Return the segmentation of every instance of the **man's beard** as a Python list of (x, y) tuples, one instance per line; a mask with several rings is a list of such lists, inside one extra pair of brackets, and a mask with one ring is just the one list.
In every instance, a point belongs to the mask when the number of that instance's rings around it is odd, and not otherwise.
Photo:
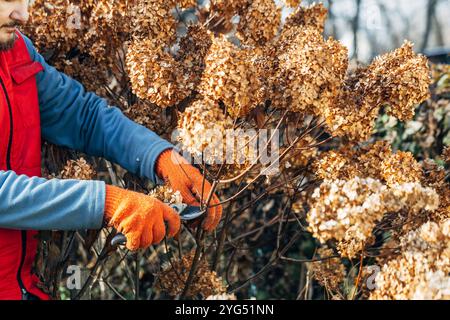
[(17, 40), (17, 36), (15, 33), (12, 38), (9, 40), (5, 42), (0, 42), (0, 51), (6, 51), (12, 49), (14, 45), (16, 40)]

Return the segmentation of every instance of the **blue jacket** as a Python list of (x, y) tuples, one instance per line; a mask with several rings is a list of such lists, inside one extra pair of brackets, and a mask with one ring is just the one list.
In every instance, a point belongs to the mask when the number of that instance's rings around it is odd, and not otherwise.
[[(81, 84), (47, 64), (42, 56), (37, 52), (30, 39), (24, 37), (32, 60), (42, 63), (44, 70), (36, 75), (40, 108), (42, 138), (55, 144), (81, 151), (91, 155), (103, 157), (120, 165), (131, 172), (157, 182), (155, 171), (155, 162), (160, 153), (174, 146), (146, 128), (135, 123), (123, 115), (118, 108), (108, 106), (105, 100), (92, 93), (86, 92)], [(0, 171), (0, 228), (19, 229), (54, 230), (96, 229), (101, 227), (103, 219), (105, 195), (105, 183), (101, 181), (87, 181), (32, 178), (23, 175), (19, 176), (11, 171)]]

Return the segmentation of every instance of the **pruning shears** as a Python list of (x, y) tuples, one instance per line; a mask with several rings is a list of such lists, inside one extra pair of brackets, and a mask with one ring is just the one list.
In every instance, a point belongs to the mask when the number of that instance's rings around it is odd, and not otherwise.
[[(199, 217), (204, 213), (205, 213), (205, 210), (200, 210), (202, 209), (198, 206), (188, 206), (188, 205), (183, 203), (181, 204), (166, 204), (173, 209), (179, 214), (182, 221), (188, 221), (193, 220)], [(127, 240), (126, 236), (121, 233), (119, 233), (115, 235), (111, 241), (111, 245), (113, 246), (118, 245), (122, 245), (126, 244)]]

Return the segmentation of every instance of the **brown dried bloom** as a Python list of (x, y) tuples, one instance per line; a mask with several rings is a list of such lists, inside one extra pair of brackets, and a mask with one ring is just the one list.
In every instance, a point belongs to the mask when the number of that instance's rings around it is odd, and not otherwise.
[(265, 100), (264, 88), (259, 76), (259, 69), (255, 63), (255, 59), (254, 51), (250, 50), (241, 49), (230, 42), (224, 37), (217, 37), (213, 41), (208, 54), (205, 60), (206, 67), (202, 77), (202, 81), (199, 90), (202, 95), (216, 101), (222, 101), (225, 105), (229, 114), (233, 117), (238, 117), (247, 115), (250, 111)]
[[(303, 7), (298, 7), (286, 20), (284, 28), (287, 29), (293, 27), (312, 28), (318, 30), (321, 34), (324, 30), (324, 29), (328, 11), (324, 6), (323, 3), (318, 3)], [(297, 0), (289, 0), (293, 3), (292, 7), (296, 7), (299, 5), (294, 2), (301, 2)]]
[(446, 146), (448, 147), (445, 147), (443, 152), (442, 155), (443, 160), (449, 165), (450, 165), (450, 146)]
[(126, 61), (133, 91), (139, 98), (149, 101), (163, 108), (177, 104), (190, 95), (194, 88), (187, 86), (188, 75), (184, 75), (183, 65), (179, 62), (175, 60), (173, 56), (162, 47), (158, 46), (152, 39), (146, 39), (132, 42), (129, 46)]
[(195, 7), (197, 4), (197, 0), (178, 0), (174, 2), (178, 5), (178, 6), (182, 8), (186, 8)]
[(326, 180), (313, 192), (311, 209), (307, 216), (309, 224), (309, 229), (317, 239), (323, 243), (334, 238), (339, 242), (337, 247), (342, 256), (352, 258), (363, 249), (365, 245), (371, 243), (372, 231), (377, 222), (381, 221), (386, 212), (395, 212), (406, 209), (413, 213), (423, 210), (433, 211), (439, 206), (439, 197), (433, 189), (424, 187), (417, 183), (411, 183), (399, 184), (388, 187), (377, 180), (369, 178), (365, 179), (356, 177), (347, 181), (341, 180)]
[(150, 191), (149, 195), (152, 196), (165, 203), (174, 204), (175, 204), (179, 205), (183, 203), (183, 199), (180, 192), (178, 191), (173, 191), (169, 186), (165, 185), (161, 186), (158, 186)]
[(30, 10), (31, 14), (27, 25), (24, 30), (33, 40), (35, 45), (39, 48), (55, 49), (61, 52), (66, 52), (78, 44), (80, 33), (79, 29), (72, 27), (73, 22), (80, 22), (82, 25), (86, 23), (86, 16), (80, 15), (80, 21), (75, 21), (71, 16), (80, 8), (74, 5), (68, 0), (59, 0), (53, 1), (39, 0), (35, 0), (31, 6)]
[[(334, 180), (339, 179), (347, 180), (355, 177), (360, 174), (357, 169), (357, 165), (352, 165), (354, 162), (354, 155), (353, 151), (349, 148), (344, 147), (338, 150), (332, 150), (322, 153), (314, 163), (315, 172), (318, 177), (322, 179)], [(362, 177), (366, 177), (363, 174)]]
[(328, 290), (334, 292), (339, 292), (339, 288), (344, 279), (346, 275), (345, 268), (341, 261), (338, 257), (328, 258), (335, 256), (334, 251), (328, 248), (324, 247), (317, 250), (317, 256), (325, 259), (317, 261), (311, 263), (311, 268), (313, 277), (324, 287)]
[(249, 0), (214, 0), (210, 2), (210, 12), (217, 15), (224, 20), (226, 24), (230, 24), (230, 21), (233, 16), (240, 14), (250, 5), (251, 1)]
[(412, 153), (408, 152), (402, 152), (400, 151), (396, 153), (385, 159), (381, 163), (381, 168), (383, 179), (390, 185), (401, 183), (412, 182), (417, 182), (422, 181), (423, 176), (422, 171), (421, 165), (416, 161)]
[(450, 218), (450, 183), (446, 182), (447, 173), (444, 167), (437, 165), (434, 161), (427, 159), (422, 163), (424, 174), (423, 184), (429, 187), (434, 188), (439, 195), (440, 199), (440, 203), (439, 208), (435, 211), (428, 218), (433, 221), (437, 222), (445, 220)]
[[(385, 141), (375, 141), (377, 142), (356, 149), (354, 161), (357, 163), (356, 165), (360, 174), (365, 177), (370, 177), (381, 180), (384, 182), (386, 182), (380, 169), (380, 164), (383, 160), (388, 158), (392, 155), (392, 151), (389, 142)], [(399, 184), (403, 181), (398, 181)]]
[(444, 167), (439, 165), (432, 159), (426, 159), (420, 164), (423, 172), (422, 176), (422, 182), (426, 185), (434, 188), (438, 188), (445, 185), (446, 175), (446, 171)]
[(186, 35), (181, 39), (179, 44), (180, 48), (175, 57), (175, 59), (181, 63), (184, 69), (185, 82), (187, 87), (194, 89), (196, 89), (201, 80), (201, 77), (205, 68), (205, 60), (212, 42), (213, 34), (205, 28), (200, 26), (189, 26)]
[(95, 178), (96, 172), (89, 163), (87, 163), (85, 159), (81, 157), (77, 160), (71, 160), (67, 161), (66, 165), (62, 171), (61, 171), (60, 175), (62, 179), (69, 179), (88, 180), (92, 180)]
[(63, 0), (54, 1), (36, 0), (32, 5), (31, 14), (29, 25), (25, 27), (25, 32), (33, 39), (36, 46), (41, 49), (50, 49), (53, 53), (52, 58), (67, 54), (71, 49), (76, 48), (85, 54), (89, 54), (91, 58), (96, 59), (101, 63), (112, 65), (112, 57), (111, 52), (123, 46), (123, 42), (127, 40), (129, 35), (128, 0), (108, 0), (76, 2)]
[(388, 113), (403, 121), (412, 119), (414, 113), (415, 105), (424, 101), (429, 97), (429, 88), (430, 82), (429, 69), (426, 58), (413, 52), (411, 43), (406, 42), (403, 46), (390, 53), (375, 58), (368, 67), (359, 69), (345, 80), (345, 84), (338, 100), (339, 104), (334, 108), (327, 110), (328, 114), (323, 114), (330, 129), (335, 135), (346, 136), (353, 140), (360, 141), (367, 139), (370, 135), (374, 126), (374, 122), (382, 105), (389, 105)]
[(325, 40), (319, 31), (313, 28), (293, 27), (283, 31), (279, 41), (275, 42), (278, 52), (275, 71), (271, 83), (272, 94), (271, 101), (276, 107), (287, 108), (292, 111), (326, 116), (334, 106), (345, 76), (348, 62), (347, 49), (337, 41), (332, 39)]
[(166, 110), (159, 107), (153, 104), (143, 102), (139, 102), (124, 110), (124, 114), (135, 122), (155, 132), (159, 135), (166, 134), (170, 134), (173, 129), (175, 129), (175, 125), (171, 119), (166, 113)]
[(416, 230), (410, 232), (401, 239), (401, 255), (383, 265), (381, 272), (377, 275), (375, 279), (377, 287), (370, 295), (370, 299), (387, 299), (391, 300), (416, 299), (428, 299), (432, 300), (443, 299), (447, 300), (450, 299), (450, 278), (449, 274), (450, 270), (450, 220), (446, 220), (440, 223), (428, 222)]
[(147, 100), (163, 108), (180, 103), (183, 100), (191, 95), (198, 85), (201, 80), (201, 76), (205, 67), (205, 59), (212, 41), (212, 35), (209, 31), (202, 27), (193, 26), (188, 28), (186, 36), (181, 39), (179, 44), (180, 48), (176, 53), (172, 55), (167, 47), (156, 42), (152, 39), (136, 40), (131, 43), (127, 55), (127, 63), (133, 91), (139, 98)]
[(438, 209), (433, 213), (433, 220), (440, 221), (450, 218), (450, 184), (446, 183), (439, 188), (438, 191), (440, 198), (440, 205)]
[(355, 148), (348, 146), (341, 147), (340, 149), (328, 151), (321, 154), (314, 164), (316, 174), (319, 178), (326, 179), (342, 179), (347, 180), (358, 176), (362, 178), (366, 178), (370, 177), (381, 181), (389, 186), (402, 183), (411, 182), (419, 182), (423, 181), (423, 170), (421, 165), (410, 152), (405, 152), (399, 151), (393, 154), (388, 141), (377, 141), (375, 143)]
[(204, 68), (204, 59), (208, 53), (210, 47), (212, 43), (214, 36), (211, 32), (202, 26), (193, 25), (188, 27), (186, 35), (180, 39), (180, 48), (177, 54), (177, 60), (184, 62), (188, 68), (191, 67), (198, 67), (201, 72)]
[(368, 139), (372, 133), (375, 123), (375, 119), (378, 117), (380, 106), (371, 104), (364, 90), (357, 91), (357, 88), (360, 88), (360, 78), (364, 77), (364, 70), (359, 69), (354, 74), (348, 75), (344, 82), (343, 86), (338, 98), (335, 107), (328, 110), (324, 117), (328, 126), (330, 131), (337, 136), (344, 136), (353, 141), (363, 141)]
[[(176, 296), (182, 293), (186, 283), (195, 253), (196, 252), (192, 252), (184, 256), (180, 260), (176, 260), (166, 266), (157, 276), (156, 288), (168, 293), (171, 296)], [(216, 273), (215, 271), (211, 271), (206, 260), (202, 259), (199, 265), (191, 285), (187, 293), (187, 297), (196, 297), (200, 295), (204, 298), (216, 295), (225, 294), (227, 289), (222, 280)]]
[(150, 39), (158, 46), (170, 45), (176, 41), (176, 29), (177, 23), (170, 11), (175, 5), (176, 1), (146, 0), (134, 0), (130, 12), (130, 17), (132, 33), (133, 37), (141, 40)]
[(283, 0), (283, 1), (288, 7), (292, 7), (293, 8), (299, 6), (302, 0)]
[[(399, 242), (399, 239), (409, 232), (418, 228), (425, 223), (429, 221), (440, 222), (450, 217), (450, 189), (448, 183), (445, 182), (446, 173), (443, 167), (438, 166), (433, 160), (425, 159), (420, 166), (421, 171), (411, 171), (417, 173), (420, 177), (420, 183), (425, 187), (431, 188), (435, 191), (439, 198), (439, 205), (435, 210), (429, 211), (423, 211), (411, 212), (404, 210), (394, 213), (385, 216), (380, 225), (383, 230), (390, 228), (390, 237), (392, 241)], [(397, 170), (391, 174), (394, 176), (399, 176), (388, 182), (388, 185), (393, 183), (397, 180), (403, 180), (418, 181), (418, 177), (409, 173), (408, 162), (405, 160), (406, 174), (402, 174), (402, 169)]]
[(226, 135), (228, 130), (233, 128), (233, 122), (228, 116), (224, 114), (217, 103), (207, 98), (205, 99), (197, 100), (182, 113), (178, 123), (179, 139), (183, 146), (183, 148), (195, 156), (201, 158), (202, 154), (206, 163), (213, 163), (217, 160), (223, 161), (225, 154)]
[(384, 160), (391, 157), (392, 151), (388, 142), (384, 141), (378, 141), (363, 147), (353, 148), (350, 146), (344, 146), (337, 150), (326, 151), (321, 154), (314, 164), (316, 174), (319, 178), (332, 180), (339, 179), (347, 180), (358, 176), (362, 178), (367, 178), (369, 177), (383, 181), (384, 179), (380, 165)]
[(264, 45), (276, 36), (281, 22), (281, 8), (278, 8), (273, 0), (254, 0), (240, 17), (240, 21), (237, 30), (237, 37), (244, 43), (250, 45)]
[[(281, 166), (283, 170), (292, 171), (302, 168), (306, 167), (311, 161), (313, 159), (317, 156), (318, 152), (318, 148), (313, 145), (317, 143), (315, 138), (309, 134), (306, 134), (303, 138), (299, 139), (294, 146), (289, 152), (288, 156), (286, 156), (282, 162)], [(281, 155), (285, 149), (280, 149), (280, 153)]]
[(84, 36), (83, 43), (84, 50), (91, 56), (96, 58), (99, 63), (105, 63), (111, 66), (113, 65), (112, 52), (117, 49), (123, 48), (123, 43), (128, 40), (130, 32), (128, 0), (100, 0), (102, 1), (83, 2), (83, 12), (89, 12), (88, 30)]
[(411, 120), (414, 115), (415, 106), (430, 97), (429, 86), (431, 82), (430, 73), (428, 62), (425, 56), (415, 54), (413, 50), (413, 43), (407, 42), (400, 48), (391, 53), (375, 58), (368, 71), (377, 79), (374, 79), (380, 87), (379, 89), (372, 88), (371, 104), (385, 103), (390, 106), (388, 113), (393, 116), (402, 121)]
[(225, 294), (213, 295), (208, 297), (204, 300), (237, 300), (237, 296), (236, 298), (235, 294), (231, 294), (223, 293)]

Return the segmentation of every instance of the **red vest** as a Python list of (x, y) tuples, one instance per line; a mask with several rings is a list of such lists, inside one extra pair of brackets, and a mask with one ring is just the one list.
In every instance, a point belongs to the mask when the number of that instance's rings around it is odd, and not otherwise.
[[(12, 170), (18, 174), (24, 174), (30, 177), (41, 175), (41, 137), (38, 95), (35, 75), (44, 69), (40, 63), (32, 61), (23, 38), (17, 33), (18, 38), (13, 48), (7, 51), (0, 51), (0, 170)], [(47, 295), (37, 288), (38, 278), (30, 272), (35, 256), (38, 243), (36, 231), (25, 231), (0, 229), (0, 299), (32, 299), (36, 297), (43, 299), (48, 299)]]

